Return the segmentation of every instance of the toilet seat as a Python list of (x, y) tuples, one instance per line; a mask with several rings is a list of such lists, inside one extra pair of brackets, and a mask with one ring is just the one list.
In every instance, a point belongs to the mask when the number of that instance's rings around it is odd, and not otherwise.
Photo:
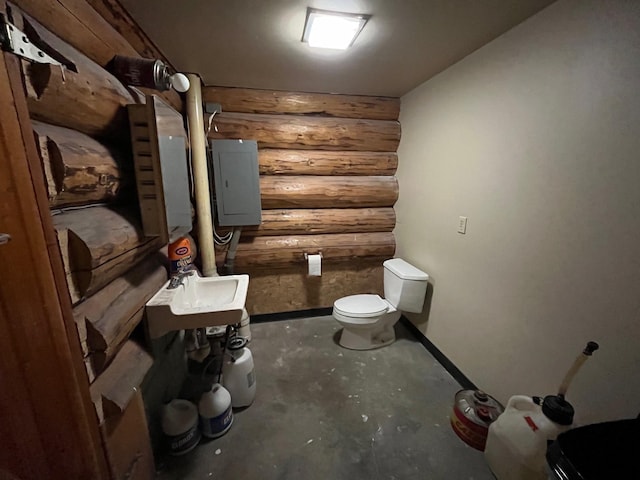
[(372, 294), (359, 294), (345, 297), (339, 299), (334, 302), (334, 312), (344, 317), (359, 318), (363, 319), (377, 317), (385, 313), (389, 310), (390, 304), (378, 295)]

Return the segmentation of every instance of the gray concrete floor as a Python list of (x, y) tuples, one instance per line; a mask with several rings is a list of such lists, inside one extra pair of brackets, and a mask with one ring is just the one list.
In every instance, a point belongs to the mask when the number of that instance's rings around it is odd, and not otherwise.
[(448, 419), (455, 392), (461, 388), (442, 366), (400, 325), (395, 326), (398, 340), (392, 345), (373, 351), (350, 351), (338, 346), (339, 325), (329, 316), (251, 325), (253, 339), (249, 347), (254, 355), (258, 395), (251, 406), (234, 414), (234, 424), (224, 437), (208, 441), (203, 440), (195, 450), (182, 457), (160, 458), (158, 478), (164, 480), (226, 479), (269, 480), (393, 479), (402, 480), (425, 479), (478, 480), (493, 479), (481, 453), (467, 446), (452, 431)]

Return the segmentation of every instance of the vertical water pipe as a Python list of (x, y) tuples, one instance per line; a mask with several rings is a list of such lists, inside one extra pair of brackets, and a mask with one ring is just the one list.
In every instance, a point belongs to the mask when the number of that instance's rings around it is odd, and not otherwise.
[(186, 92), (187, 106), (187, 113), (189, 126), (192, 158), (192, 172), (194, 179), (194, 185), (197, 216), (199, 248), (200, 256), (202, 260), (202, 273), (205, 277), (218, 276), (216, 268), (212, 218), (206, 151), (206, 144), (202, 104), (201, 83), (200, 77), (195, 74), (187, 74), (190, 84), (190, 89)]

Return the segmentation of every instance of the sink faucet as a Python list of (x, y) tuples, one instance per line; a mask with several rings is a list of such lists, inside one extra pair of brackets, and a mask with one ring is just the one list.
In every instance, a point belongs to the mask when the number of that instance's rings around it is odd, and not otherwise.
[(193, 275), (195, 271), (193, 270), (186, 270), (188, 271), (183, 271), (175, 273), (171, 278), (167, 289), (174, 289), (183, 284), (184, 279), (189, 276)]

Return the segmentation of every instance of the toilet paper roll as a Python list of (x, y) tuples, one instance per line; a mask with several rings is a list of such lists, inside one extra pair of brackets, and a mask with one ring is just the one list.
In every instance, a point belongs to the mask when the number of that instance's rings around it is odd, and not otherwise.
[(316, 254), (307, 256), (308, 264), (308, 276), (321, 276), (321, 264), (322, 256), (319, 254)]

